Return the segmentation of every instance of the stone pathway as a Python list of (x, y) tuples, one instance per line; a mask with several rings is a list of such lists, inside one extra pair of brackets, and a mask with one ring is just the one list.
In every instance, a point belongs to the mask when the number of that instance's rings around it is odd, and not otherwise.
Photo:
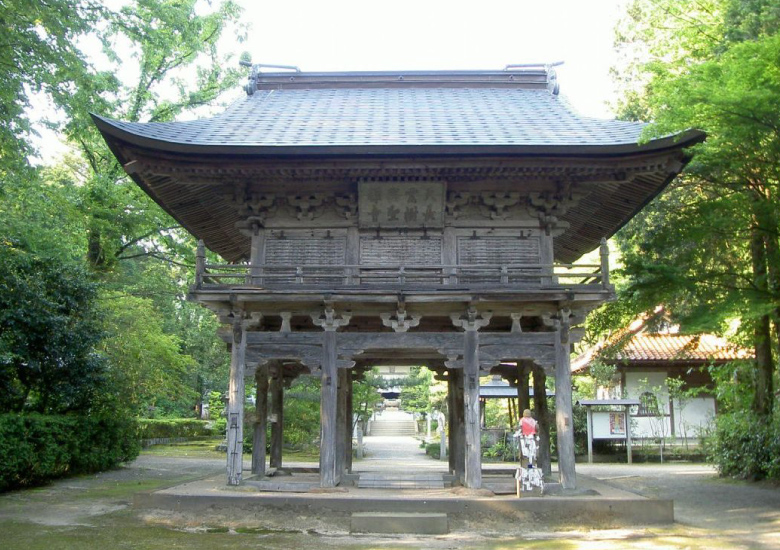
[[(354, 461), (352, 470), (370, 472), (377, 471), (418, 473), (422, 471), (429, 472), (434, 471), (444, 473), (448, 472), (448, 462), (433, 459), (425, 454), (425, 449), (421, 447), (421, 441), (414, 437), (406, 435), (376, 435), (378, 436), (365, 436), (363, 440), (365, 451), (364, 459)], [(380, 417), (381, 420), (389, 422), (401, 422), (410, 420), (413, 416), (401, 411), (385, 410)]]

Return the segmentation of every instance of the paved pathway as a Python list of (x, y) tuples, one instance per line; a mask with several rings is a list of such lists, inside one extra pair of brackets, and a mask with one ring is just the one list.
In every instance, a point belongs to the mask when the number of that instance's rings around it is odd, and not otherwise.
[[(353, 464), (353, 471), (393, 471), (402, 472), (439, 471), (445, 474), (448, 470), (448, 460), (435, 460), (425, 454), (425, 450), (420, 446), (422, 441), (410, 436), (367, 436), (363, 439), (365, 451), (365, 457), (361, 460), (355, 460)], [(381, 420), (399, 421), (411, 418), (409, 414), (401, 411), (387, 410), (381, 414)]]

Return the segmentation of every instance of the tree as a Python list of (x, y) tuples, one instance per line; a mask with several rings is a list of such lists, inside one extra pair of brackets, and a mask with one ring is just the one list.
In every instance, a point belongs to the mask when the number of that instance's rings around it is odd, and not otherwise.
[(722, 0), (707, 2), (684, 2), (701, 9), (685, 12), (685, 6), (665, 1), (632, 3), (645, 9), (631, 13), (635, 24), (622, 38), (625, 44), (646, 44), (647, 58), (624, 73), (628, 77), (636, 70), (644, 75), (641, 92), (627, 94), (623, 115), (645, 112), (656, 121), (647, 135), (660, 135), (695, 126), (706, 131), (709, 139), (698, 147), (685, 177), (621, 232), (618, 239), (625, 265), (626, 297), (639, 305), (638, 311), (663, 303), (687, 329), (723, 332), (740, 320), (739, 338), (751, 342), (756, 351), (753, 409), (766, 416), (773, 409), (775, 365), (773, 350), (780, 339), (780, 248), (778, 244), (778, 174), (780, 117), (775, 106), (780, 98), (777, 1), (741, 2)]
[(98, 290), (80, 265), (61, 259), (57, 261), (38, 255), (23, 243), (6, 237), (0, 243), (0, 412), (14, 412), (31, 411), (43, 413), (87, 412), (93, 407), (104, 384), (106, 369), (105, 361), (95, 352), (95, 347), (103, 336), (96, 304)]

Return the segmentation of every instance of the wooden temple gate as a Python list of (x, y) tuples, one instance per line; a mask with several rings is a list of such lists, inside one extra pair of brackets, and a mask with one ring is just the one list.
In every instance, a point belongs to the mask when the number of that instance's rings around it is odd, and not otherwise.
[[(571, 112), (558, 96), (553, 70), (542, 66), (509, 71), (437, 73), (252, 73), (246, 96), (218, 117), (191, 122), (133, 124), (94, 118), (110, 147), (135, 182), (201, 241), (197, 254), (196, 280), (188, 297), (213, 310), (228, 329), (221, 333), (231, 349), (227, 474), (228, 484), (241, 484), (245, 379), (254, 377), (258, 389), (252, 472), (264, 474), (265, 421), (272, 420), (270, 467), (281, 467), (284, 385), (303, 373), (321, 377), (321, 486), (336, 487), (351, 468), (351, 383), (376, 364), (418, 364), (431, 368), (449, 385), (450, 468), (465, 487), (481, 487), (479, 377), (492, 372), (517, 379), (506, 362), (538, 366), (555, 378), (559, 473), (564, 489), (576, 487), (569, 354), (586, 313), (615, 295), (608, 276), (607, 238), (671, 180), (686, 162), (681, 148), (703, 138), (697, 131), (638, 144), (642, 124), (584, 119)], [(593, 266), (570, 263), (600, 245), (600, 258)], [(231, 263), (208, 264), (205, 246)]]

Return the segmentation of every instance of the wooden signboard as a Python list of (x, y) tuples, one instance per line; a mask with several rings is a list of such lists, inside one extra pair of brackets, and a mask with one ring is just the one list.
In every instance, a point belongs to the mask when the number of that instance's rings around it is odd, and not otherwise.
[(438, 228), (443, 226), (443, 219), (445, 196), (445, 182), (430, 181), (396, 182), (367, 181), (358, 183), (359, 226), (363, 228)]

